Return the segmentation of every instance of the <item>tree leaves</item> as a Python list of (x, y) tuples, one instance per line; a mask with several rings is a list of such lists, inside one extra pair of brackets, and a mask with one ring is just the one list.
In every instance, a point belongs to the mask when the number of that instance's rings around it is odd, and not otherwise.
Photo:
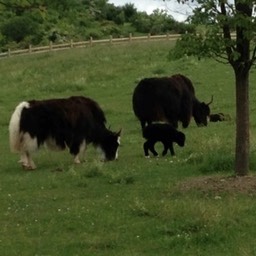
[(189, 18), (190, 22), (198, 24), (203, 24), (203, 31), (188, 35), (184, 35), (177, 43), (175, 49), (170, 54), (171, 57), (181, 57), (185, 55), (193, 55), (198, 56), (199, 59), (203, 57), (212, 57), (221, 62), (228, 62), (232, 65), (236, 65), (237, 61), (245, 61), (250, 62), (250, 56), (245, 53), (255, 35), (255, 18), (252, 14), (254, 1), (244, 0), (236, 1), (236, 5), (230, 1), (199, 0), (193, 16)]

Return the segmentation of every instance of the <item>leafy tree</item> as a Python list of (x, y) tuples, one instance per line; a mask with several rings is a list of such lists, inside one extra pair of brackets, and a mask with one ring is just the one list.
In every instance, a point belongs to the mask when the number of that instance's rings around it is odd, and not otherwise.
[[(195, 12), (195, 16), (191, 20), (196, 22), (205, 24), (205, 31), (201, 33), (186, 34), (177, 42), (174, 54), (179, 58), (181, 54), (194, 55), (201, 57), (212, 57), (219, 61), (230, 64), (234, 71), (235, 79), (236, 103), (236, 138), (235, 161), (235, 174), (239, 176), (247, 175), (249, 171), (249, 156), (250, 152), (249, 125), (249, 76), (250, 70), (256, 59), (256, 49), (254, 40), (255, 34), (255, 19), (253, 11), (255, 7), (256, 1), (252, 0), (236, 0), (232, 1), (226, 0), (197, 0), (198, 7)], [(189, 2), (189, 0), (178, 0), (179, 3)], [(232, 34), (233, 30), (236, 33), (234, 38)]]
[(153, 13), (149, 16), (150, 18), (151, 28), (150, 33), (153, 34), (160, 34), (160, 33), (169, 31), (173, 26), (175, 22), (173, 18), (166, 13), (165, 11), (158, 9), (157, 9), (153, 11)]
[(112, 4), (108, 4), (102, 9), (102, 13), (104, 14), (103, 18), (107, 19), (105, 20), (113, 21), (117, 24), (121, 25), (122, 24), (125, 22), (125, 15), (122, 7), (117, 7)]
[(175, 21), (173, 17), (169, 15), (164, 11), (162, 10), (157, 9), (153, 11), (153, 13), (149, 15), (145, 12), (138, 12), (132, 20), (132, 24), (136, 29), (138, 31), (144, 33), (158, 34), (170, 32), (181, 32), (181, 33), (187, 30), (188, 26), (184, 24), (183, 27), (180, 22)]
[(59, 11), (61, 13), (65, 12), (64, 13), (68, 12), (73, 9), (81, 7), (81, 1), (77, 0), (71, 0), (73, 1), (67, 0), (38, 0), (36, 1), (40, 1), (42, 5), (46, 7), (48, 9), (53, 9)]
[(136, 29), (138, 31), (144, 33), (149, 33), (150, 31), (151, 26), (151, 22), (149, 17), (146, 12), (138, 12), (132, 23), (132, 24)]
[(137, 13), (137, 9), (135, 8), (134, 4), (129, 3), (125, 4), (122, 8), (124, 13), (126, 23), (127, 22), (131, 22), (133, 18), (134, 18)]
[(49, 40), (53, 42), (58, 43), (71, 39), (76, 40), (84, 40), (91, 37), (99, 39), (110, 35), (115, 36), (125, 35), (138, 32), (155, 34), (159, 33), (174, 32), (184, 32), (190, 30), (188, 25), (176, 22), (172, 17), (161, 11), (157, 10), (152, 14), (142, 13), (138, 13), (133, 4), (126, 4), (123, 6), (118, 6), (108, 3), (108, 0), (14, 0), (0, 0), (0, 46), (2, 50), (6, 50), (9, 46), (23, 48), (30, 44), (39, 44), (44, 45), (49, 43)]

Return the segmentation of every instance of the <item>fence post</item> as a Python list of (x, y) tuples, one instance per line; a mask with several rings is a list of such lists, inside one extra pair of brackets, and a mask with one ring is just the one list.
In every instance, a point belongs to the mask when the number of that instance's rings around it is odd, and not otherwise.
[(113, 38), (111, 34), (110, 37), (110, 44), (112, 44)]
[(148, 40), (150, 40), (151, 34), (149, 32), (148, 36)]
[(73, 48), (73, 40), (71, 38), (70, 43), (70, 48)]
[(90, 38), (90, 46), (92, 46), (93, 42), (93, 38), (91, 36)]
[(52, 48), (52, 41), (50, 41), (49, 45), (49, 49), (51, 52)]
[(29, 53), (32, 53), (32, 46), (33, 45), (29, 44)]
[(8, 57), (12, 56), (11, 55), (11, 51), (9, 47), (8, 49)]
[(133, 41), (132, 40), (132, 33), (129, 33), (129, 42)]
[(167, 33), (167, 40), (169, 40), (169, 33)]

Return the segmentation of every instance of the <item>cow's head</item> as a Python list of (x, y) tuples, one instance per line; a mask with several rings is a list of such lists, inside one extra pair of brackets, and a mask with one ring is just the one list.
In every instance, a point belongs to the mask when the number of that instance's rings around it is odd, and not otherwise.
[(109, 130), (107, 130), (105, 137), (102, 144), (100, 146), (102, 153), (102, 160), (105, 161), (109, 161), (116, 160), (118, 157), (118, 148), (120, 144), (120, 140), (121, 130), (118, 132), (113, 132)]
[(213, 95), (209, 103), (206, 103), (202, 102), (197, 104), (197, 106), (195, 106), (193, 113), (194, 118), (197, 125), (198, 126), (207, 126), (207, 120), (210, 114), (210, 109), (209, 105), (213, 102)]

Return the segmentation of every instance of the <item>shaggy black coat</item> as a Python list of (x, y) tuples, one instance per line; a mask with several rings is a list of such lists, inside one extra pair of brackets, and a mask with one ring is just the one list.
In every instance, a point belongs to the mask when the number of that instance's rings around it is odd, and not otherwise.
[(185, 76), (180, 74), (177, 74), (170, 77), (164, 77), (148, 78), (142, 79), (134, 89), (132, 100), (134, 113), (139, 120), (143, 129), (145, 125), (154, 122), (169, 122), (173, 127), (177, 128), (179, 120), (184, 128), (188, 127), (192, 116), (193, 116), (198, 126), (207, 126), (207, 118), (210, 113), (209, 103), (200, 102), (196, 97), (193, 85), (190, 79)]

